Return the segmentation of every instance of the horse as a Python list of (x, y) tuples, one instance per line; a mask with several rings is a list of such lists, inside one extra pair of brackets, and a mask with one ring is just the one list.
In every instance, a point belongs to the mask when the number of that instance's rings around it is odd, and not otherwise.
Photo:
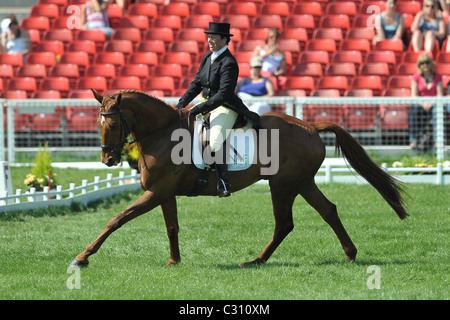
[[(115, 231), (131, 220), (161, 205), (170, 246), (170, 258), (167, 265), (173, 265), (181, 262), (178, 238), (177, 197), (190, 195), (197, 180), (205, 176), (205, 171), (199, 169), (192, 163), (175, 164), (171, 157), (171, 151), (177, 143), (170, 137), (175, 130), (182, 128), (189, 131), (192, 137), (194, 122), (186, 109), (180, 110), (151, 95), (135, 90), (124, 90), (103, 96), (92, 89), (95, 98), (100, 104), (98, 122), (101, 132), (102, 144), (101, 160), (106, 166), (115, 166), (120, 163), (122, 150), (129, 136), (133, 137), (139, 152), (140, 183), (144, 192), (134, 203), (111, 219), (102, 233), (82, 252), (71, 262), (72, 266), (87, 266), (89, 262), (88, 258), (97, 252), (105, 240)], [(239, 265), (246, 266), (263, 264), (268, 260), (283, 240), (294, 228), (292, 207), (297, 195), (301, 195), (322, 217), (335, 233), (349, 261), (355, 261), (357, 250), (340, 220), (336, 206), (326, 198), (316, 185), (314, 179), (325, 157), (326, 149), (318, 132), (333, 132), (336, 137), (336, 151), (341, 152), (350, 165), (376, 189), (399, 217), (404, 220), (408, 215), (403, 198), (404, 189), (401, 183), (372, 161), (363, 148), (347, 131), (338, 125), (330, 122), (306, 122), (294, 117), (280, 113), (268, 113), (260, 116), (260, 129), (278, 130), (278, 141), (268, 141), (269, 149), (271, 143), (277, 143), (279, 148), (279, 166), (277, 172), (264, 175), (261, 170), (266, 166), (258, 159), (246, 170), (228, 173), (232, 193), (249, 186), (262, 179), (267, 180), (270, 188), (275, 222), (273, 237), (257, 258)], [(198, 195), (205, 196), (216, 196), (217, 177), (210, 170), (207, 174), (207, 182)]]

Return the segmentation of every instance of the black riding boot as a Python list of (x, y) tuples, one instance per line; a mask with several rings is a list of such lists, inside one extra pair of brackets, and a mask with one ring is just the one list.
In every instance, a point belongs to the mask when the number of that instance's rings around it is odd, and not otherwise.
[(231, 195), (230, 190), (230, 185), (228, 181), (227, 174), (227, 164), (218, 164), (214, 163), (216, 171), (217, 179), (218, 177), (217, 192), (219, 197), (227, 197)]

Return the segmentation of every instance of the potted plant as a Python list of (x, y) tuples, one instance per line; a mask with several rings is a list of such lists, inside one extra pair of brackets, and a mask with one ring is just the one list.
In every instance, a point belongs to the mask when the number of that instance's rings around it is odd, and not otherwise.
[(25, 178), (24, 183), (27, 187), (29, 191), (33, 186), (37, 191), (43, 191), (44, 186), (48, 186), (52, 189), (56, 188), (56, 174), (53, 169), (51, 165), (51, 159), (50, 154), (48, 150), (48, 141), (43, 148), (40, 144), (35, 158), (33, 161), (33, 166), (31, 172)]

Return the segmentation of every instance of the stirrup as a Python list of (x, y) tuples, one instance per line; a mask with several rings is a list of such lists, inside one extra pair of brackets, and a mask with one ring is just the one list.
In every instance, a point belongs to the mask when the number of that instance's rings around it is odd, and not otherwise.
[(217, 188), (218, 196), (221, 197), (226, 197), (231, 196), (231, 194), (229, 190), (229, 184), (228, 187), (226, 182), (222, 179), (219, 179)]

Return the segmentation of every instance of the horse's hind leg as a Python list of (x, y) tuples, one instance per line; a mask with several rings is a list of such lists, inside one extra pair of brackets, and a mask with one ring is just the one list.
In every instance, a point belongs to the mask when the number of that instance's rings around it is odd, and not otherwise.
[(291, 194), (285, 190), (280, 190), (276, 191), (271, 187), (272, 200), (275, 219), (275, 228), (273, 237), (269, 243), (259, 256), (253, 261), (240, 264), (240, 266), (244, 266), (261, 264), (266, 262), (288, 234), (292, 231), (294, 227), (292, 213), (292, 207), (297, 193)]
[(357, 250), (341, 222), (337, 212), (336, 206), (327, 199), (313, 182), (312, 184), (302, 189), (300, 193), (304, 198), (312, 207), (318, 211), (323, 218), (331, 227), (337, 236), (347, 256), (349, 261), (354, 261), (356, 257)]
[(178, 235), (179, 229), (177, 214), (177, 210), (176, 197), (174, 196), (167, 201), (161, 205), (166, 226), (168, 238), (169, 238), (170, 250), (170, 259), (167, 265), (171, 265), (176, 264), (181, 261), (179, 249)]

